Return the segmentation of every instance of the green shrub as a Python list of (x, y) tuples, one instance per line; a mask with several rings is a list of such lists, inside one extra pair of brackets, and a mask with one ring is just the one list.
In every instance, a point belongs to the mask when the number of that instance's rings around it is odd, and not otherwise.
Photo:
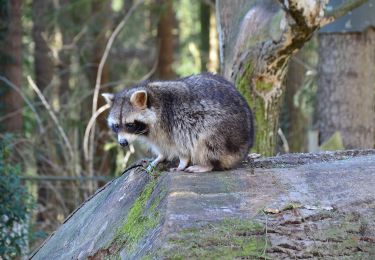
[(31, 208), (31, 196), (24, 185), (22, 185), (20, 176), (21, 174), (21, 168), (19, 164), (15, 165), (11, 161), (12, 150), (10, 145), (11, 135), (6, 135), (0, 138), (0, 258), (6, 259), (10, 259), (20, 255), (27, 246), (27, 232), (28, 228), (27, 221), (29, 212)]

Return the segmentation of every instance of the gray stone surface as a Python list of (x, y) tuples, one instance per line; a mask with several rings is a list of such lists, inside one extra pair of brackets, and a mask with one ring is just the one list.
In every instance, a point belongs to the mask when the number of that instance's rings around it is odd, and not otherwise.
[(173, 173), (163, 172), (152, 178), (139, 168), (132, 169), (100, 190), (68, 218), (65, 222), (33, 255), (31, 259), (103, 259), (107, 257), (127, 259), (152, 258), (185, 259), (197, 258), (201, 259), (266, 258), (272, 259), (307, 258), (342, 259), (346, 257), (358, 259), (375, 259), (375, 150), (312, 154), (294, 154), (277, 157), (259, 159), (252, 163), (254, 170), (248, 164), (231, 171), (194, 174), (177, 172)]

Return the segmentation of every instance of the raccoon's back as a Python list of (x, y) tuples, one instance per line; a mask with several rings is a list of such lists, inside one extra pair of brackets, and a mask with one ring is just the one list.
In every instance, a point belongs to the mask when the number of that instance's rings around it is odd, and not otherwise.
[[(180, 79), (180, 81), (186, 84), (188, 90), (185, 94), (189, 100), (186, 102), (190, 107), (181, 112), (185, 114), (191, 114), (195, 116), (201, 112), (202, 112), (202, 120), (214, 120), (217, 122), (209, 125), (220, 129), (210, 129), (213, 131), (217, 130), (217, 131), (221, 132), (217, 134), (236, 134), (242, 137), (243, 142), (246, 142), (249, 149), (253, 146), (254, 130), (253, 115), (246, 101), (237, 90), (234, 85), (221, 76), (206, 73), (204, 74), (196, 75)], [(181, 103), (177, 103), (176, 106), (181, 107)]]
[(248, 108), (246, 102), (236, 89), (233, 84), (228, 81), (224, 78), (220, 76), (207, 73), (196, 75), (180, 79), (180, 81), (186, 84), (190, 91), (189, 96), (193, 98), (193, 100), (210, 100), (216, 103), (229, 107), (238, 105), (242, 106), (244, 105)]
[(246, 146), (249, 150), (252, 146), (254, 137), (254, 129), (252, 113), (246, 101), (235, 88), (233, 84), (220, 76), (207, 73), (171, 81), (153, 82), (147, 84), (147, 88), (149, 95), (148, 99), (151, 106), (155, 108), (158, 120), (158, 129), (164, 132), (166, 136), (172, 140), (178, 140), (183, 139), (191, 143), (198, 137), (203, 135), (221, 139), (237, 137), (236, 145)]

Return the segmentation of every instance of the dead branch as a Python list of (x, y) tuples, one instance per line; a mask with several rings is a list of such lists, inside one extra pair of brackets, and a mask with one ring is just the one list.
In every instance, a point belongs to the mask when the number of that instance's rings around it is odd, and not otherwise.
[(40, 131), (41, 135), (42, 134), (46, 131), (45, 130), (43, 126), (42, 121), (40, 117), (35, 108), (27, 97), (23, 93), (19, 87), (14, 84), (6, 78), (2, 76), (0, 76), (0, 80), (7, 84), (10, 87), (16, 91), (23, 99), (30, 108), (34, 114), (36, 118)]
[(91, 117), (87, 126), (85, 130), (83, 146), (84, 150), (84, 154), (85, 158), (89, 158), (89, 140), (90, 130), (92, 134), (92, 131), (91, 130), (94, 126), (96, 118), (102, 113), (106, 110), (110, 108), (110, 106), (111, 105), (107, 104), (98, 109)]
[(367, 0), (349, 0), (345, 2), (338, 7), (332, 10), (326, 11), (324, 18), (320, 24), (321, 28), (322, 27), (327, 24), (332, 22), (340, 17), (345, 15), (350, 11), (358, 7), (367, 2), (369, 1)]
[(48, 102), (43, 95), (38, 87), (29, 75), (28, 74), (27, 79), (28, 81), (33, 90), (34, 90), (40, 99), (47, 110), (51, 118), (55, 124), (60, 134), (63, 139), (66, 146), (68, 150), (71, 160), (74, 160), (74, 153), (72, 147), (68, 138), (65, 132), (61, 126), (56, 116)]
[[(111, 48), (115, 39), (134, 12), (145, 0), (140, 0), (135, 4), (133, 5), (127, 13), (122, 21), (120, 22), (112, 33), (108, 41), (104, 52), (99, 64), (97, 73), (96, 82), (94, 90), (93, 102), (92, 111), (92, 118), (97, 111), (97, 105), (99, 94), (101, 84), (101, 80), (103, 69)], [(90, 175), (93, 175), (93, 166), (94, 148), (95, 126), (95, 120), (92, 125), (92, 129), (89, 141), (90, 141), (89, 146), (88, 153), (85, 155), (85, 159), (89, 165), (88, 166), (88, 171)]]
[(278, 131), (279, 132), (277, 132), (281, 139), (283, 144), (283, 148), (285, 153), (289, 153), (289, 151), (290, 151), (288, 142), (281, 128), (279, 128)]

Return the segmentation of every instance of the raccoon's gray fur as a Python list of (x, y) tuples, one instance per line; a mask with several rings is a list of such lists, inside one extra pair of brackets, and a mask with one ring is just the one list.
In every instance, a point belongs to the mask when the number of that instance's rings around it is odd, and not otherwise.
[(230, 82), (220, 76), (207, 73), (169, 81), (144, 82), (129, 89), (124, 90), (116, 94), (102, 94), (111, 106), (107, 124), (118, 134), (118, 140), (121, 145), (125, 146), (136, 139), (140, 139), (150, 145), (157, 158), (152, 162), (152, 166), (156, 166), (160, 162), (166, 159), (170, 160), (177, 157), (181, 160), (177, 170), (184, 170), (190, 172), (203, 172), (207, 171), (229, 169), (245, 158), (253, 144), (254, 136), (254, 129), (252, 113), (245, 100)]

